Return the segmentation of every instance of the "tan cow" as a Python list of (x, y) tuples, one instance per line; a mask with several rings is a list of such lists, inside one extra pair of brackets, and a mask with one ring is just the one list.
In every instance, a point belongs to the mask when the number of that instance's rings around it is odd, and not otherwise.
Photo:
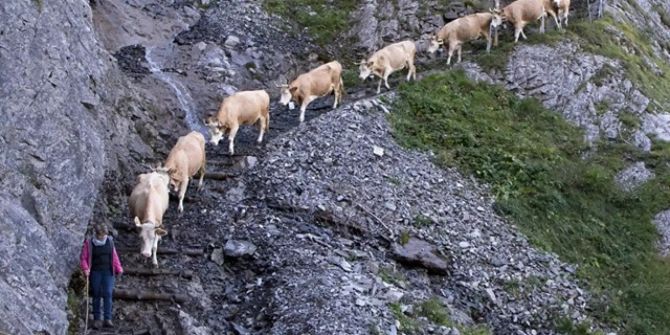
[(487, 52), (490, 51), (492, 41), (490, 33), (493, 14), (489, 13), (477, 13), (462, 17), (450, 22), (444, 26), (432, 37), (430, 46), (427, 51), (433, 53), (439, 49), (442, 44), (448, 52), (447, 64), (449, 65), (454, 51), (458, 51), (458, 62), (461, 62), (461, 58), (462, 44), (482, 37), (487, 38)]
[(229, 134), (229, 154), (234, 155), (234, 141), (240, 125), (252, 125), (258, 122), (260, 134), (256, 142), (261, 143), (265, 132), (269, 130), (269, 120), (270, 98), (266, 91), (262, 90), (244, 91), (238, 92), (224, 99), (216, 116), (210, 116), (205, 122), (209, 129), (212, 144), (217, 145), (228, 130)]
[(544, 5), (544, 0), (517, 0), (508, 5), (501, 10), (497, 9), (493, 11), (494, 16), (490, 26), (494, 27), (498, 27), (504, 22), (509, 22), (514, 25), (515, 31), (515, 43), (518, 42), (519, 36), (521, 36), (525, 39), (527, 38), (522, 29), (529, 23), (539, 20), (541, 21), (540, 33), (544, 33), (545, 27), (545, 21), (546, 11)]
[(309, 104), (316, 99), (334, 93), (335, 97), (333, 108), (337, 108), (338, 103), (340, 103), (344, 88), (341, 76), (342, 72), (342, 65), (336, 61), (332, 61), (300, 75), (288, 85), (280, 85), (281, 93), (280, 103), (284, 105), (289, 104), (292, 100), (296, 102), (300, 105), (300, 114), (299, 121), (303, 122), (306, 109)]
[(134, 188), (128, 201), (131, 216), (134, 217), (134, 222), (136, 227), (140, 228), (140, 236), (142, 240), (141, 254), (146, 257), (152, 257), (152, 262), (156, 267), (158, 264), (156, 255), (159, 240), (168, 233), (162, 227), (162, 218), (168, 207), (169, 197), (168, 185), (170, 180), (167, 170), (163, 169), (154, 172), (142, 174), (137, 177), (137, 184)]
[(183, 202), (189, 180), (193, 176), (198, 172), (200, 173), (200, 179), (198, 185), (198, 190), (201, 189), (205, 171), (206, 158), (205, 155), (205, 140), (203, 134), (193, 131), (188, 134), (180, 137), (175, 145), (170, 152), (165, 162), (164, 167), (168, 172), (170, 179), (170, 186), (172, 186), (175, 192), (179, 192), (179, 202), (178, 211), (183, 213)]
[(416, 79), (416, 69), (414, 65), (414, 60), (416, 52), (416, 47), (413, 41), (408, 40), (389, 45), (377, 51), (366, 60), (360, 62), (359, 71), (360, 69), (360, 77), (363, 81), (372, 74), (377, 75), (380, 79), (376, 93), (380, 94), (382, 79), (387, 89), (391, 89), (388, 83), (388, 77), (394, 72), (408, 67), (407, 82), (412, 78)]

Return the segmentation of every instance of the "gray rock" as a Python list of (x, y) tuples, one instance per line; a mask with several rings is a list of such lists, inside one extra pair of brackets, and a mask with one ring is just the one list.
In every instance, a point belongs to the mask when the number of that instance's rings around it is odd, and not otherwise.
[(657, 214), (654, 219), (653, 223), (654, 222), (661, 237), (658, 243), (658, 247), (662, 256), (666, 256), (670, 255), (670, 210), (666, 210)]
[(224, 264), (224, 255), (223, 248), (215, 248), (212, 252), (210, 259), (218, 265), (221, 266)]
[(240, 257), (248, 255), (252, 255), (256, 251), (256, 247), (253, 243), (246, 241), (231, 240), (227, 241), (224, 247), (223, 251), (226, 256), (231, 257)]
[(229, 48), (232, 48), (236, 46), (240, 43), (240, 41), (239, 37), (233, 35), (229, 35), (226, 39), (224, 43), (225, 46)]
[(621, 171), (616, 175), (615, 179), (620, 188), (628, 192), (633, 190), (643, 184), (650, 179), (654, 178), (655, 174), (650, 170), (646, 168), (644, 162), (638, 162), (633, 164), (625, 169)]
[(400, 262), (404, 263), (411, 266), (420, 266), (425, 268), (432, 272), (440, 274), (447, 274), (449, 267), (447, 260), (438, 254), (435, 246), (425, 241), (415, 238), (410, 238), (406, 244), (402, 245), (394, 243), (392, 247), (393, 256)]
[(199, 335), (208, 335), (212, 334), (211, 330), (205, 326), (197, 326), (198, 322), (192, 317), (187, 313), (182, 310), (180, 310), (178, 315), (181, 328), (184, 332), (188, 334)]

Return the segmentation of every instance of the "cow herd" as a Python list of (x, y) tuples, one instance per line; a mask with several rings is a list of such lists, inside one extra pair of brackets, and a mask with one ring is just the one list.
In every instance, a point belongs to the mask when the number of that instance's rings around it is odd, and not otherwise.
[[(168, 233), (162, 226), (162, 218), (168, 207), (170, 185), (179, 197), (178, 211), (183, 213), (183, 202), (189, 181), (199, 173), (198, 190), (202, 187), (206, 161), (204, 136), (198, 132), (192, 132), (179, 138), (163, 165), (138, 176), (129, 200), (129, 210), (142, 239), (141, 255), (152, 258), (152, 263), (157, 266), (156, 252), (159, 240)], [(487, 39), (487, 53), (491, 48), (494, 29), (497, 43), (497, 28), (507, 21), (514, 27), (515, 44), (520, 37), (526, 38), (523, 28), (529, 23), (541, 20), (540, 32), (544, 32), (544, 22), (547, 15), (551, 15), (560, 30), (562, 21), (567, 27), (570, 0), (517, 0), (501, 9), (496, 1), (496, 9), (489, 12), (472, 14), (454, 20), (445, 25), (432, 36), (428, 52), (433, 53), (443, 46), (448, 55), (447, 65), (456, 51), (459, 63), (461, 60), (462, 44), (483, 37)], [(269, 130), (270, 114), (270, 95), (264, 90), (237, 92), (223, 99), (217, 114), (206, 119), (205, 123), (209, 130), (210, 142), (216, 146), (227, 133), (229, 154), (234, 154), (234, 141), (240, 125), (258, 124), (259, 130), (258, 143), (262, 142), (264, 134)], [(303, 122), (305, 112), (309, 104), (317, 98), (335, 94), (333, 109), (340, 103), (344, 90), (342, 78), (342, 65), (335, 60), (300, 75), (288, 84), (280, 85), (280, 103), (293, 109), (293, 101), (300, 106), (299, 122)], [(382, 81), (389, 90), (388, 78), (392, 73), (408, 67), (407, 80), (416, 79), (414, 60), (417, 50), (414, 42), (408, 40), (389, 45), (377, 51), (368, 58), (359, 62), (360, 79), (364, 80), (372, 74), (379, 78), (377, 93), (381, 90)]]

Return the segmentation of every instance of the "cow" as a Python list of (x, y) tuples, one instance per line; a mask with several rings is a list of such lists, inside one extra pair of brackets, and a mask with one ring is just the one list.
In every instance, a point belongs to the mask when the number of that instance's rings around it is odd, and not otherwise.
[(498, 9), (492, 10), (493, 18), (491, 26), (495, 28), (508, 21), (515, 26), (515, 43), (517, 43), (520, 35), (525, 39), (527, 38), (523, 30), (523, 29), (527, 24), (539, 20), (541, 21), (540, 32), (544, 34), (546, 11), (544, 4), (544, 0), (517, 0), (506, 6), (501, 10)]
[(490, 51), (492, 41), (490, 32), (491, 28), (491, 22), (493, 18), (493, 14), (489, 13), (477, 13), (462, 17), (450, 22), (444, 26), (432, 37), (428, 52), (435, 53), (442, 44), (448, 53), (447, 63), (449, 66), (454, 51), (458, 51), (458, 62), (461, 61), (462, 44), (482, 37), (487, 38), (487, 52)]
[(178, 211), (183, 213), (183, 201), (188, 185), (189, 179), (199, 172), (200, 176), (198, 187), (199, 191), (202, 187), (203, 180), (205, 173), (206, 158), (205, 155), (205, 140), (203, 135), (197, 131), (193, 131), (188, 134), (180, 137), (175, 145), (170, 152), (163, 166), (166, 169), (170, 179), (169, 183), (173, 190), (179, 194), (179, 200)]
[(288, 85), (278, 85), (281, 90), (280, 104), (286, 105), (293, 101), (297, 102), (300, 106), (300, 111), (299, 122), (303, 122), (306, 109), (309, 104), (316, 99), (333, 93), (336, 97), (332, 108), (337, 108), (338, 103), (341, 103), (344, 88), (341, 76), (342, 72), (342, 65), (336, 61), (332, 61), (300, 75)]
[(401, 70), (408, 66), (407, 82), (412, 78), (416, 80), (416, 69), (414, 65), (414, 60), (416, 52), (416, 47), (413, 41), (408, 40), (389, 45), (377, 51), (366, 60), (361, 61), (359, 66), (360, 74), (360, 79), (364, 80), (372, 74), (377, 75), (380, 79), (377, 89), (377, 95), (381, 90), (382, 79), (387, 89), (390, 89), (388, 82), (389, 75), (396, 71)]
[(261, 143), (265, 132), (269, 130), (269, 120), (270, 98), (267, 92), (263, 90), (258, 90), (254, 91), (240, 91), (224, 99), (217, 114), (206, 119), (205, 123), (209, 129), (210, 137), (211, 135), (210, 143), (217, 145), (228, 130), (229, 150), (230, 155), (234, 155), (234, 141), (240, 125), (251, 125), (258, 122), (260, 134), (256, 142)]
[(159, 240), (168, 233), (163, 227), (162, 220), (164, 214), (168, 208), (169, 198), (169, 191), (168, 186), (170, 179), (166, 169), (159, 169), (149, 173), (140, 174), (136, 180), (136, 185), (133, 189), (128, 201), (129, 208), (131, 217), (133, 217), (135, 226), (141, 230), (139, 234), (142, 241), (141, 254), (146, 257), (152, 257), (152, 262), (156, 267), (158, 264), (156, 254)]

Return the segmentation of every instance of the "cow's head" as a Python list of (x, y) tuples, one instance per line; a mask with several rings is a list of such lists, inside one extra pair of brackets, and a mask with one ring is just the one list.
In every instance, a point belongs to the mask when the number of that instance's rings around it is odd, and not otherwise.
[(176, 194), (178, 192), (181, 185), (182, 181), (182, 180), (181, 176), (176, 172), (178, 172), (175, 168), (171, 168), (167, 170), (167, 173), (170, 179), (169, 184), (170, 186)]
[(157, 248), (158, 242), (161, 238), (167, 234), (167, 231), (159, 227), (156, 227), (155, 223), (150, 222), (142, 223), (138, 217), (135, 217), (134, 220), (136, 227), (140, 228), (140, 238), (142, 239), (141, 254), (145, 257), (151, 257), (153, 252), (154, 248)]
[(504, 12), (499, 9), (490, 9), (490, 13), (493, 15), (491, 23), (491, 27), (495, 28), (501, 26), (507, 19), (504, 13)]
[(280, 104), (284, 105), (285, 106), (289, 104), (293, 98), (293, 94), (297, 89), (297, 87), (288, 87), (290, 86), (286, 84), (284, 85), (278, 85), (278, 88), (280, 88)]
[(216, 116), (211, 116), (206, 119), (204, 123), (208, 127), (210, 138), (210, 142), (216, 146), (219, 145), (218, 144), (225, 134), (225, 129), (224, 125), (220, 122)]
[(176, 175), (176, 169), (163, 166), (159, 164), (159, 165), (152, 169), (153, 176), (159, 177), (163, 183), (167, 186), (173, 186), (173, 175)]
[(437, 35), (433, 35), (430, 42), (430, 45), (427, 51), (432, 54), (433, 53), (435, 53), (440, 47), (440, 46), (444, 44), (444, 40), (442, 39), (438, 39)]
[(362, 60), (359, 64), (359, 72), (360, 72), (359, 77), (362, 81), (368, 78), (372, 73), (373, 68), (374, 64), (374, 61), (368, 60)]

